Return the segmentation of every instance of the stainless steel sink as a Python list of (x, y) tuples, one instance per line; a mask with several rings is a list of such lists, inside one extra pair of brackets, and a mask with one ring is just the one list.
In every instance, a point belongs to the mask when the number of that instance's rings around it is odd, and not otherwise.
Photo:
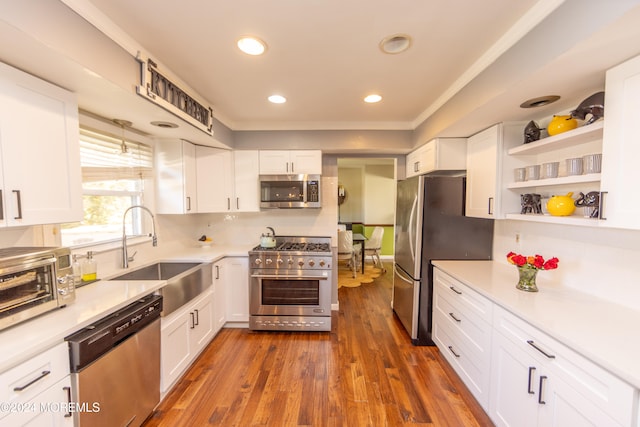
[(126, 273), (109, 280), (166, 280), (167, 284), (159, 291), (163, 296), (163, 307), (162, 316), (166, 316), (182, 306), (197, 296), (209, 287), (212, 283), (212, 269), (210, 263), (179, 262), (158, 262)]

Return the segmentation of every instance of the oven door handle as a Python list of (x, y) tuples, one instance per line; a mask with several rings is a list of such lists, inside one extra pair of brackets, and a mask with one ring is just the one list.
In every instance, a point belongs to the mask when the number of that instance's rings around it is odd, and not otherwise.
[(328, 280), (328, 276), (293, 276), (277, 275), (273, 275), (255, 274), (250, 276), (252, 278), (263, 279), (272, 279), (293, 280)]

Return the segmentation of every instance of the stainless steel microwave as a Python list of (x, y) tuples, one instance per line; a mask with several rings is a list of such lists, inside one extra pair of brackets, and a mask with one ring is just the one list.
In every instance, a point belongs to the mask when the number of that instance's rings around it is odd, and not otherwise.
[(300, 174), (298, 175), (260, 175), (260, 195), (261, 199), (260, 208), (321, 208), (321, 175)]

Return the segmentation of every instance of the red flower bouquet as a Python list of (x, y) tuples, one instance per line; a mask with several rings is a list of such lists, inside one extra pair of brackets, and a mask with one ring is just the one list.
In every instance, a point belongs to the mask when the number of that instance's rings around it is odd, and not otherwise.
[(525, 256), (510, 251), (507, 255), (508, 262), (518, 267), (519, 279), (516, 289), (532, 292), (537, 292), (538, 290), (536, 283), (536, 275), (539, 270), (549, 270), (557, 268), (559, 260), (555, 257), (545, 260), (541, 255)]

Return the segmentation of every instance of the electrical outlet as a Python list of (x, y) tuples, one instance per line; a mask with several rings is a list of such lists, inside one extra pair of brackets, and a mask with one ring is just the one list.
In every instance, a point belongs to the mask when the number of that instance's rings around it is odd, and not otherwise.
[(515, 236), (515, 243), (518, 244), (520, 243), (520, 233), (516, 233)]

